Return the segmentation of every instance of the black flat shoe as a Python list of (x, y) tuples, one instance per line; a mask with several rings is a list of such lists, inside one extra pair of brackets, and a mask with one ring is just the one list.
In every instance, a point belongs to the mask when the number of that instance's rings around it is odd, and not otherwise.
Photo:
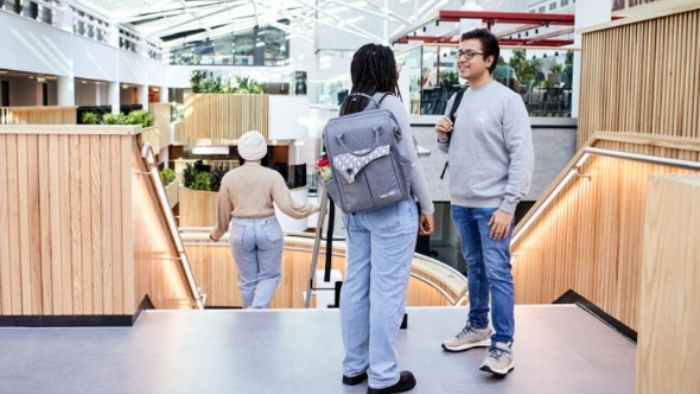
[(380, 389), (376, 389), (369, 387), (367, 393), (370, 394), (400, 393), (412, 390), (416, 384), (416, 380), (413, 374), (409, 371), (402, 371), (400, 374), (400, 378), (398, 382), (392, 386)]
[(367, 380), (368, 376), (366, 372), (364, 372), (359, 375), (352, 377), (350, 377), (343, 375), (342, 382), (343, 384), (352, 386), (357, 385)]

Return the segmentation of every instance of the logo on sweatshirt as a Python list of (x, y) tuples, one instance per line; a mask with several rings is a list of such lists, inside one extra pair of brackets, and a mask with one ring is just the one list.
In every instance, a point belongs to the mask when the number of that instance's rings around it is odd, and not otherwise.
[(481, 111), (475, 118), (474, 121), (481, 126), (483, 126), (487, 124), (489, 120), (489, 116), (488, 112), (484, 110), (485, 111)]

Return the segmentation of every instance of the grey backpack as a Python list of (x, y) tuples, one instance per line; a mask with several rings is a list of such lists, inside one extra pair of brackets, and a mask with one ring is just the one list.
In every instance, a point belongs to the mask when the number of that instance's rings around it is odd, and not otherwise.
[(369, 99), (369, 104), (360, 112), (331, 119), (324, 128), (323, 141), (332, 169), (332, 179), (325, 183), (327, 192), (344, 213), (352, 213), (380, 208), (406, 199), (410, 195), (411, 164), (399, 126), (391, 112), (385, 109), (379, 109), (379, 105), (388, 93), (379, 93), (371, 97), (364, 94), (354, 94), (348, 97), (348, 101), (353, 96), (363, 96)]

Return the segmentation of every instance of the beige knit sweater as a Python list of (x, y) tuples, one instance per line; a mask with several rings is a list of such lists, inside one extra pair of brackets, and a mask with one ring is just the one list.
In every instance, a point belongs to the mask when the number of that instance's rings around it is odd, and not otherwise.
[(231, 217), (244, 218), (262, 218), (274, 215), (273, 201), (282, 212), (296, 219), (307, 217), (320, 210), (317, 204), (298, 204), (293, 198), (282, 177), (279, 173), (271, 169), (261, 166), (259, 161), (248, 161), (245, 165), (228, 172), (222, 180), (217, 203), (217, 225), (210, 235), (212, 240), (218, 241), (228, 229)]

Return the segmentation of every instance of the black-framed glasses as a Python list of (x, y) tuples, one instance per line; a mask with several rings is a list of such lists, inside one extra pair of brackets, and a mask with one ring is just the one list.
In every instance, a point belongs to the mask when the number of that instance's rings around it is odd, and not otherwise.
[(471, 50), (464, 51), (460, 50), (457, 53), (457, 57), (458, 59), (462, 57), (463, 57), (467, 60), (470, 60), (474, 58), (474, 56), (479, 55), (484, 55), (484, 53)]

